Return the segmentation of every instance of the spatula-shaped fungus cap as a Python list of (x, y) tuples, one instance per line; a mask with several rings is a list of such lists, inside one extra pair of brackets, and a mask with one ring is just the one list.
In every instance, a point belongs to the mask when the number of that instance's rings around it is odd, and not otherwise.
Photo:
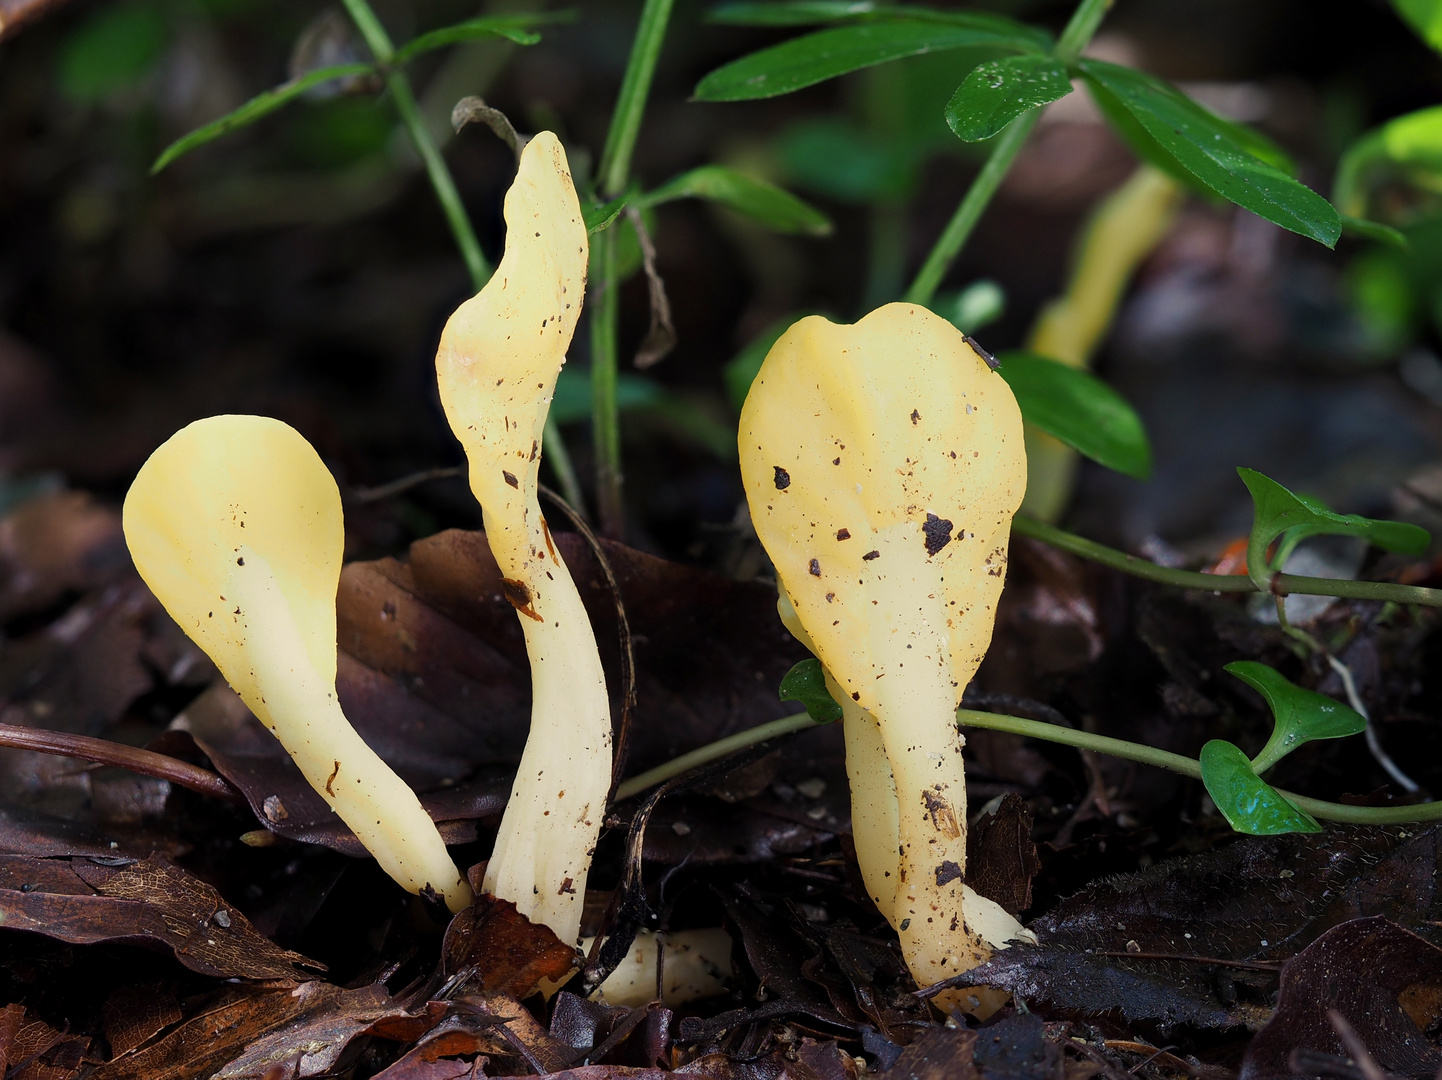
[(489, 893), (512, 901), (530, 920), (550, 926), (564, 942), (576, 943), (590, 861), (603, 817), (611, 770), (611, 721), (604, 677), (589, 619), (539, 508), (536, 493), (542, 434), (554, 387), (580, 313), (586, 282), (588, 235), (562, 147), (553, 134), (543, 131), (527, 143), (505, 205), (507, 232), (505, 253), (488, 285), (451, 315), (436, 353), (439, 388), (447, 416), (469, 459), (471, 487), (482, 507), (487, 537), (525, 634), (533, 679), (532, 726), (483, 884)]
[(198, 421), (179, 431), (149, 457), (127, 495), (123, 515), (124, 534), (138, 572), (176, 622), (211, 658), (252, 712), (274, 733), (309, 781), (397, 883), (416, 894), (429, 886), (456, 911), (470, 902), (470, 890), (448, 855), (440, 835), (411, 789), (365, 744), (346, 719), (336, 698), (336, 600), (344, 543), (341, 500), (335, 481), (306, 439), (280, 421), (259, 416), (225, 415)]
[(770, 350), (740, 416), (739, 445), (743, 478), (755, 528), (778, 573), (786, 619), (823, 662), (845, 709), (858, 858), (875, 902), (897, 929), (909, 965), (920, 986), (966, 971), (1022, 930), (1014, 919), (964, 886), (966, 801), (956, 708), (989, 643), (1005, 572), (1010, 522), (1024, 494), (1026, 473), (1020, 413), (1010, 390), (951, 324), (918, 306), (898, 303), (881, 307), (850, 327), (811, 316), (792, 326)]

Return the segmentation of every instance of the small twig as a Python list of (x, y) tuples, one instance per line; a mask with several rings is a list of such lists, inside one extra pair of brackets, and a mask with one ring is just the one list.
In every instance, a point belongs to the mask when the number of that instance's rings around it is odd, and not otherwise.
[(0, 723), (0, 746), (76, 758), (164, 780), (193, 791), (240, 805), (246, 805), (246, 798), (221, 775), (169, 756), (97, 738)]
[(466, 466), (452, 466), (435, 468), (419, 471), (375, 487), (353, 489), (350, 494), (350, 501), (359, 504), (366, 504), (384, 500), (403, 493), (422, 484), (439, 479), (446, 479), (464, 475), (466, 470)]
[(1388, 1073), (1380, 1066), (1345, 1017), (1337, 1009), (1328, 1009), (1326, 1015), (1330, 1024), (1341, 1040), (1349, 1056), (1368, 1080), (1390, 1080)]
[(637, 698), (637, 687), (633, 640), (618, 581), (599, 539), (578, 512), (557, 493), (544, 485), (538, 484), (538, 491), (562, 512), (587, 542), (605, 578), (616, 609), (621, 656), (623, 693), (621, 715), (614, 739), (612, 780), (607, 805), (616, 801), (616, 794), (628, 758), (633, 716)]
[(1196, 956), (1181, 954), (1097, 950), (1093, 955), (1120, 958), (1150, 960), (1177, 961), (1249, 970), (1275, 974), (1280, 970), (1281, 963), (1236, 961), (1212, 957)]
[(674, 348), (677, 342), (668, 295), (656, 266), (656, 250), (640, 212), (634, 205), (627, 205), (625, 212), (636, 233), (642, 254), (643, 268), (648, 283), (650, 307), (650, 325), (633, 361), (635, 368), (643, 370), (659, 362)]

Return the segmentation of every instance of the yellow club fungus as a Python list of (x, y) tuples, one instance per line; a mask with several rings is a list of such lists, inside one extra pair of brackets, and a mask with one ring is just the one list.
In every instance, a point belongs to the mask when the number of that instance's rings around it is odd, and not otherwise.
[(926, 986), (968, 970), (1026, 931), (1007, 912), (965, 886), (967, 816), (962, 755), (954, 712), (989, 643), (1006, 568), (1009, 527), (1027, 484), (1021, 415), (1009, 388), (953, 326), (919, 306), (898, 303), (881, 307), (850, 327), (811, 316), (792, 326), (771, 349), (751, 389), (741, 415), (739, 445), (743, 479), (756, 530), (778, 573), (783, 620), (824, 664), (833, 694), (843, 703), (856, 852), (868, 891), (899, 934), (904, 956), (919, 985)]
[(336, 695), (336, 599), (343, 552), (342, 502), (334, 479), (306, 440), (283, 422), (259, 416), (222, 415), (195, 422), (174, 435), (151, 455), (128, 492), (122, 516), (125, 536), (137, 570), (175, 621), (211, 658), (248, 707), (280, 741), (307, 779), (391, 877), (412, 893), (432, 889), (456, 912), (471, 902), (471, 892), (414, 792), (367, 746), (344, 716)]
[(536, 497), (543, 428), (556, 381), (580, 313), (586, 282), (587, 232), (562, 147), (554, 135), (543, 131), (527, 143), (505, 203), (506, 253), (488, 284), (449, 318), (436, 355), (440, 395), (450, 423), (469, 459), (471, 487), (483, 510), (486, 535), (525, 635), (534, 684), (531, 729), (484, 880), (485, 891), (513, 902), (530, 920), (550, 926), (564, 942), (578, 941), (583, 895), (611, 779), (611, 718), (605, 681), (589, 619), (570, 575), (554, 545)]

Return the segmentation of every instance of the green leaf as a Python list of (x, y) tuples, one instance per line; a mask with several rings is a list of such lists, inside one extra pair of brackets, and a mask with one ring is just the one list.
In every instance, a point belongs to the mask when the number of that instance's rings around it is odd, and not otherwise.
[[(549, 414), (559, 425), (590, 419), (592, 410), (592, 388), (589, 374), (586, 370), (568, 366), (562, 369), (557, 379)], [(665, 398), (665, 391), (659, 384), (643, 376), (620, 372), (617, 383), (617, 405), (620, 410), (625, 411), (655, 406)]]
[(1239, 661), (1226, 664), (1224, 670), (1251, 686), (1264, 697), (1273, 715), (1274, 725), (1272, 734), (1264, 748), (1251, 763), (1256, 774), (1264, 773), (1288, 753), (1309, 741), (1345, 737), (1360, 733), (1366, 728), (1366, 719), (1351, 707), (1328, 696), (1297, 686), (1270, 666), (1252, 661)]
[(151, 167), (151, 175), (156, 174), (182, 155), (239, 128), (246, 126), (277, 110), (314, 87), (336, 79), (375, 73), (375, 69), (369, 64), (352, 63), (315, 69), (301, 77), (264, 92), (227, 114), (181, 137), (164, 150)]
[(847, 120), (834, 118), (817, 118), (802, 121), (787, 127), (774, 143), (790, 180), (810, 191), (832, 198), (865, 204), (884, 197), (902, 201), (914, 190), (917, 172), (912, 155)]
[(823, 724), (842, 720), (843, 709), (831, 696), (826, 686), (824, 668), (817, 658), (808, 658), (793, 666), (780, 682), (779, 697), (781, 701), (795, 701), (801, 704), (813, 720)]
[(1373, 174), (1384, 170), (1400, 171), (1414, 184), (1434, 191), (1442, 186), (1442, 106), (1434, 106), (1399, 116), (1362, 136), (1345, 151), (1338, 165), (1334, 187), (1337, 205), (1348, 214), (1363, 214), (1367, 201), (1367, 190)]
[(99, 8), (65, 41), (60, 54), (58, 80), (61, 91), (72, 99), (83, 102), (96, 101), (136, 83), (153, 69), (164, 51), (168, 36), (164, 14), (158, 6), (147, 3), (122, 3)]
[[(1340, 236), (1341, 222), (1337, 210), (1326, 200), (1282, 171), (1272, 146), (1260, 136), (1207, 111), (1162, 80), (1130, 68), (1091, 59), (1080, 61), (1078, 67), (1090, 86), (1102, 88), (1128, 115), (1131, 122), (1120, 127), (1120, 133), (1131, 141), (1138, 126), (1150, 139), (1134, 147), (1140, 156), (1155, 162), (1159, 152), (1174, 159), (1173, 172), (1180, 167), (1218, 195), (1280, 226), (1332, 247)], [(1110, 119), (1113, 115), (1100, 94), (1097, 102)]]
[(1141, 479), (1149, 476), (1152, 463), (1149, 441), (1140, 418), (1125, 399), (1099, 379), (1089, 373), (1033, 353), (1017, 350), (998, 354), (999, 373), (1010, 386), (1025, 419), (1090, 458), (1111, 469)]
[(1344, 233), (1355, 235), (1400, 248), (1406, 248), (1410, 245), (1405, 234), (1398, 229), (1381, 223), (1344, 214), (1341, 218)]
[[(1296, 494), (1255, 470), (1238, 468), (1238, 473), (1250, 492), (1254, 506), (1254, 519), (1248, 543), (1248, 573), (1262, 591), (1269, 591), (1271, 572), (1282, 566), (1299, 541), (1314, 535), (1350, 535), (1362, 537), (1372, 544), (1384, 550), (1416, 556), (1425, 552), (1431, 541), (1430, 533), (1417, 525), (1336, 513), (1314, 498)], [(1269, 563), (1267, 552), (1273, 541), (1281, 537), (1277, 552)]]
[(1274, 835), (1290, 833), (1314, 833), (1323, 831), (1316, 820), (1295, 806), (1257, 776), (1245, 754), (1237, 746), (1222, 740), (1212, 740), (1203, 746), (1200, 756), (1202, 779), (1208, 793), (1231, 827), (1237, 832), (1249, 835)]
[(945, 318), (965, 334), (972, 334), (1001, 317), (1005, 310), (1006, 302), (1005, 292), (999, 284), (989, 279), (981, 279), (958, 291), (938, 294), (930, 308), (937, 314)]
[(789, 93), (844, 74), (897, 59), (950, 49), (987, 46), (1020, 52), (1039, 51), (1034, 36), (1018, 32), (1018, 24), (992, 17), (958, 12), (955, 18), (944, 23), (924, 21), (867, 22), (820, 30), (750, 54), (711, 72), (698, 83), (694, 94), (699, 100), (719, 102), (762, 99)]
[(950, 100), (945, 111), (947, 123), (958, 137), (965, 141), (976, 141), (991, 138), (1024, 112), (1059, 99), (1072, 92), (1071, 80), (1064, 66), (1051, 56), (1021, 55), (985, 62), (972, 69)]
[(827, 216), (791, 193), (775, 185), (722, 166), (711, 165), (700, 167), (678, 176), (638, 199), (640, 205), (648, 207), (683, 198), (700, 198), (723, 205), (779, 232), (819, 236), (831, 233), (832, 225)]
[(776, 27), (810, 25), (846, 20), (875, 13), (879, 6), (871, 0), (773, 0), (742, 0), (742, 2), (725, 3), (712, 8), (707, 15), (707, 22), (726, 25)]
[(752, 384), (772, 346), (786, 330), (806, 313), (795, 312), (775, 321), (723, 366), (722, 373), (727, 396), (734, 408), (739, 413)]
[(554, 21), (540, 19), (535, 16), (488, 16), (475, 18), (423, 33), (397, 49), (394, 56), (394, 63), (401, 66), (420, 54), (453, 44), (491, 36), (499, 36), (520, 45), (532, 45), (542, 40), (540, 35), (528, 27), (539, 21)]
[(593, 235), (611, 226), (617, 219), (631, 199), (631, 192), (626, 192), (607, 203), (589, 202), (583, 206), (583, 216), (587, 229), (588, 235)]
[(1442, 51), (1442, 0), (1391, 0), (1398, 13), (1427, 44), (1437, 51)]

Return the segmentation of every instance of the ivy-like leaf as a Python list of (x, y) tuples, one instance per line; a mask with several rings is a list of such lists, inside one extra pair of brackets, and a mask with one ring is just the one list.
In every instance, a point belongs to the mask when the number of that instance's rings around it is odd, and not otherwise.
[(648, 207), (683, 198), (700, 198), (725, 206), (779, 232), (819, 236), (831, 233), (832, 223), (826, 215), (791, 193), (773, 184), (719, 165), (709, 165), (694, 169), (676, 177), (638, 199), (639, 206)]
[(823, 666), (817, 658), (809, 658), (794, 665), (781, 681), (779, 689), (780, 701), (796, 701), (804, 707), (811, 718), (820, 723), (828, 723), (841, 720), (843, 715), (842, 707), (832, 698), (826, 686)]
[(541, 35), (530, 28), (534, 23), (557, 21), (555, 16), (512, 16), (478, 17), (423, 33), (397, 49), (393, 58), (396, 65), (404, 64), (421, 54), (450, 45), (486, 37), (501, 37), (521, 45), (533, 45), (541, 40)]
[[(1248, 574), (1261, 590), (1269, 590), (1271, 571), (1282, 566), (1298, 542), (1310, 536), (1323, 535), (1349, 535), (1362, 537), (1383, 550), (1418, 556), (1425, 552), (1431, 541), (1431, 533), (1417, 525), (1336, 513), (1314, 498), (1295, 494), (1277, 482), (1254, 470), (1238, 467), (1238, 473), (1250, 492), (1254, 506), (1254, 519), (1248, 543)], [(1267, 559), (1268, 548), (1280, 537), (1281, 541), (1271, 561)]]
[(998, 372), (1010, 386), (1025, 419), (1100, 464), (1135, 478), (1149, 476), (1152, 462), (1149, 441), (1139, 416), (1125, 399), (1105, 383), (1089, 373), (1033, 353), (1017, 350), (998, 354)]
[(1323, 831), (1316, 820), (1295, 806), (1258, 777), (1246, 755), (1236, 746), (1223, 740), (1212, 740), (1203, 746), (1200, 757), (1202, 779), (1208, 793), (1231, 827), (1239, 833), (1264, 836), (1291, 833), (1313, 833)]
[(864, 22), (816, 31), (742, 57), (706, 75), (694, 91), (698, 100), (718, 102), (762, 99), (789, 93), (857, 70), (906, 57), (952, 49), (988, 47), (1017, 52), (1039, 52), (1035, 36), (1019, 24), (993, 16), (960, 12), (945, 22), (909, 20)]
[[(1126, 111), (1129, 122), (1119, 125), (1119, 131), (1145, 159), (1160, 164), (1159, 156), (1173, 159), (1169, 171), (1184, 170), (1218, 195), (1282, 227), (1333, 248), (1342, 231), (1339, 213), (1329, 202), (1282, 171), (1286, 163), (1274, 146), (1255, 132), (1225, 120), (1203, 108), (1164, 81), (1134, 69), (1087, 58), (1077, 65), (1089, 85), (1105, 92), (1097, 95), (1098, 104), (1109, 119), (1115, 119), (1115, 105)], [(1147, 140), (1134, 140), (1137, 127), (1146, 133)]]
[(277, 110), (314, 87), (338, 79), (371, 74), (376, 71), (372, 65), (361, 63), (352, 63), (315, 69), (298, 78), (266, 91), (221, 117), (190, 132), (174, 142), (162, 152), (150, 169), (151, 176), (156, 174), (182, 155), (239, 128), (246, 126)]
[(1264, 773), (1289, 753), (1309, 741), (1344, 737), (1360, 733), (1366, 728), (1366, 719), (1351, 707), (1326, 695), (1297, 686), (1270, 666), (1252, 661), (1237, 661), (1226, 665), (1224, 670), (1251, 686), (1264, 697), (1273, 715), (1274, 725), (1272, 734), (1264, 748), (1251, 762), (1256, 774)]
[(958, 88), (945, 109), (945, 117), (953, 132), (965, 142), (990, 139), (1028, 109), (1055, 101), (1072, 92), (1071, 80), (1064, 66), (1050, 55), (1021, 55), (985, 62), (974, 67)]

